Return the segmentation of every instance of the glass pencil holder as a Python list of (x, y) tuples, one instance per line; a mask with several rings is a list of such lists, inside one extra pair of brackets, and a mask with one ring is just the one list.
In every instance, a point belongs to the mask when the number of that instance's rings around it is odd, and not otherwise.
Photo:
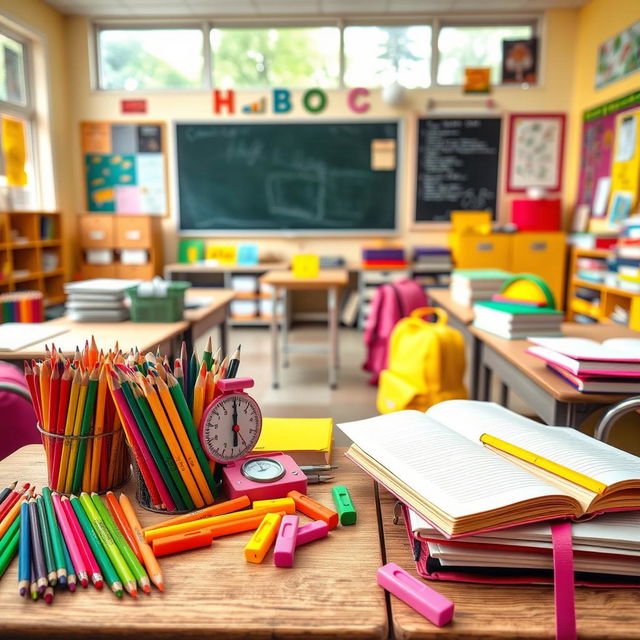
[(44, 430), (38, 423), (37, 428), (40, 433), (46, 454), (48, 485), (54, 491), (64, 494), (78, 494), (82, 492), (91, 492), (102, 493), (119, 488), (127, 482), (130, 476), (130, 465), (129, 454), (124, 433), (121, 429), (96, 435), (78, 436), (57, 434)]

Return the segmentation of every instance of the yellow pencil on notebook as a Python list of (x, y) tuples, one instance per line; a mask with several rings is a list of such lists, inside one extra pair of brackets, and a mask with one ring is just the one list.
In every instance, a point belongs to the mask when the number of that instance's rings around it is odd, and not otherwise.
[(583, 474), (546, 458), (486, 433), (480, 437), (481, 442), (500, 451), (502, 451), (524, 461), (532, 464), (593, 492), (601, 495), (606, 490), (607, 485)]

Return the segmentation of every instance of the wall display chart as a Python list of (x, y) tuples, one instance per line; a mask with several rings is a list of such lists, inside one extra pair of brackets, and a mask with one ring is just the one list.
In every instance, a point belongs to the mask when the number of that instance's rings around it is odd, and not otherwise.
[(168, 212), (166, 184), (166, 159), (164, 151), (164, 124), (150, 122), (134, 123), (84, 122), (81, 125), (81, 139), (86, 188), (86, 208), (87, 212), (164, 215)]
[(449, 222), (452, 210), (483, 210), (490, 211), (494, 220), (496, 216), (501, 118), (473, 117), (437, 118), (423, 118), (418, 120), (418, 144), (415, 222)]

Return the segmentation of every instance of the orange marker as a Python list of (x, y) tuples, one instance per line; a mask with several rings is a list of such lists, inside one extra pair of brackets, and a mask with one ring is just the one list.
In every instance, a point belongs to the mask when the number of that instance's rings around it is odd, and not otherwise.
[(285, 498), (281, 498), (265, 500), (254, 501), (252, 507), (253, 510), (265, 509), (269, 509), (272, 511), (281, 510), (290, 515), (295, 515), (296, 507), (294, 500), (290, 497)]
[(260, 525), (244, 548), (245, 559), (249, 562), (256, 563), (261, 563), (274, 542), (277, 536), (282, 516), (276, 513), (267, 513), (264, 517)]
[(174, 517), (144, 528), (143, 532), (150, 531), (156, 529), (194, 521), (207, 517), (231, 513), (250, 506), (251, 502), (247, 496), (241, 496), (241, 497), (194, 511), (190, 513)]
[(287, 495), (293, 499), (297, 510), (316, 520), (322, 520), (326, 522), (330, 529), (334, 529), (338, 523), (338, 513), (328, 508), (305, 495), (297, 491), (290, 491)]
[(200, 530), (190, 532), (174, 536), (169, 536), (153, 541), (153, 554), (157, 557), (194, 549), (211, 546), (213, 539), (212, 533)]

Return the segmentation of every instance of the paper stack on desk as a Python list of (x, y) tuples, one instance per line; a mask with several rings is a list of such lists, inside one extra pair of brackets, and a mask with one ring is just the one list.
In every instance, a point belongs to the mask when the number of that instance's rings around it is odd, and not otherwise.
[(129, 310), (125, 305), (125, 292), (127, 288), (138, 284), (141, 280), (110, 279), (104, 278), (68, 283), (63, 286), (68, 298), (65, 307), (67, 316), (69, 320), (80, 322), (117, 322), (129, 319)]
[(474, 323), (475, 327), (507, 339), (525, 338), (529, 336), (558, 336), (562, 335), (561, 324), (564, 316), (562, 312), (550, 308), (510, 302), (492, 301), (481, 301), (474, 304)]
[(506, 280), (510, 278), (512, 274), (508, 272), (496, 269), (487, 269), (461, 270), (457, 269), (452, 273), (450, 290), (452, 298), (456, 303), (466, 306), (470, 306), (475, 302), (481, 300), (490, 300), (494, 294), (498, 294)]

